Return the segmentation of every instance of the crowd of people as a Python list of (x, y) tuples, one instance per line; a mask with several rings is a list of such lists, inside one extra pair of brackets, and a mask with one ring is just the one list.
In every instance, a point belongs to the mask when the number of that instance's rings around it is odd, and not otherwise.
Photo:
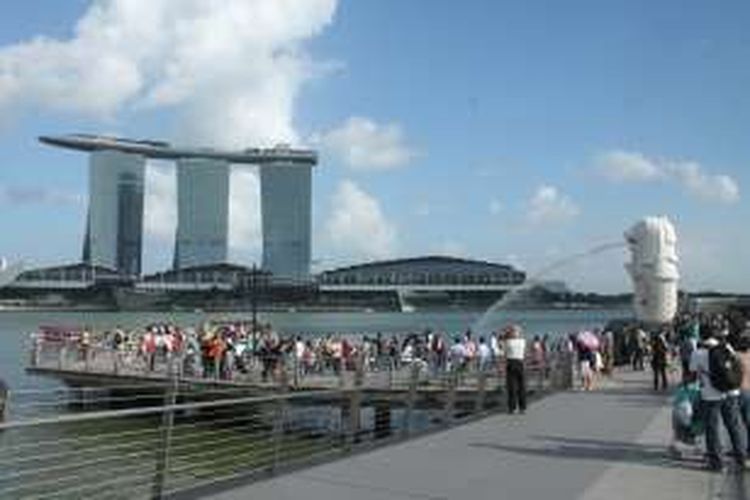
[(80, 359), (97, 357), (102, 350), (115, 357), (119, 370), (140, 371), (165, 371), (176, 366), (182, 376), (229, 380), (254, 376), (263, 381), (282, 383), (322, 374), (339, 376), (342, 372), (398, 371), (415, 366), (426, 378), (454, 372), (460, 379), (466, 374), (487, 373), (505, 373), (509, 411), (526, 411), (526, 371), (530, 368), (549, 376), (551, 353), (566, 353), (570, 359), (577, 356), (582, 388), (592, 390), (600, 374), (610, 373), (614, 362), (612, 333), (599, 330), (573, 333), (569, 335), (535, 335), (527, 340), (519, 326), (511, 325), (487, 335), (475, 335), (470, 329), (458, 335), (426, 328), (421, 333), (342, 335), (281, 335), (268, 323), (255, 326), (249, 323), (228, 321), (185, 327), (172, 323), (157, 323), (129, 331), (121, 327), (99, 332), (83, 329), (74, 336)]
[[(142, 329), (126, 330), (121, 327), (95, 334), (85, 329), (76, 337), (82, 356), (96, 347), (114, 350), (122, 363), (128, 366), (138, 366), (153, 371), (178, 358), (184, 375), (226, 379), (258, 369), (264, 379), (277, 376), (280, 369), (294, 367), (300, 376), (356, 370), (360, 364), (364, 371), (396, 370), (416, 364), (433, 374), (449, 371), (469, 372), (494, 370), (505, 357), (508, 329), (485, 336), (475, 336), (470, 330), (455, 336), (427, 329), (421, 333), (360, 335), (284, 336), (275, 331), (269, 323), (253, 328), (244, 322), (227, 322), (186, 328), (170, 323), (151, 324)], [(551, 341), (549, 335), (535, 336), (524, 356), (528, 363), (539, 366), (545, 365), (548, 352), (565, 348), (566, 344), (559, 340)]]

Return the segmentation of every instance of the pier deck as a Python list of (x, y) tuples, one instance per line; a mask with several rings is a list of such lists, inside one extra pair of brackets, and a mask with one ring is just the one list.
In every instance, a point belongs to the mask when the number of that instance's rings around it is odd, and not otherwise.
[(410, 441), (305, 470), (210, 495), (215, 500), (254, 498), (284, 500), (325, 498), (331, 500), (356, 498), (361, 500), (420, 499), (559, 499), (609, 500), (649, 498), (682, 500), (724, 498), (747, 498), (743, 476), (735, 473), (714, 474), (701, 470), (700, 455), (677, 461), (666, 454), (671, 435), (669, 397), (651, 392), (648, 372), (625, 372), (597, 391), (589, 393), (570, 391), (554, 394), (532, 405), (525, 415), (497, 415)]

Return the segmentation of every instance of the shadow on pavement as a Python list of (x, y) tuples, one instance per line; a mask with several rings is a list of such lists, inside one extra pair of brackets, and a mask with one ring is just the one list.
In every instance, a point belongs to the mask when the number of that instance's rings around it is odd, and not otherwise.
[(534, 439), (547, 442), (549, 446), (535, 447), (528, 447), (495, 443), (470, 443), (471, 447), (491, 449), (503, 452), (560, 459), (577, 460), (606, 461), (616, 463), (635, 463), (643, 465), (666, 468), (700, 468), (703, 463), (690, 461), (678, 461), (669, 456), (664, 446), (648, 445), (616, 441), (549, 436), (533, 436)]

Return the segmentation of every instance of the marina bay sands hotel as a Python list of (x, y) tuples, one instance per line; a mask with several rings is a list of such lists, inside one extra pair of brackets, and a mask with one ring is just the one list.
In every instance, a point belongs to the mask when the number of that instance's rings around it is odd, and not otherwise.
[(141, 275), (145, 165), (147, 158), (176, 161), (177, 181), (177, 224), (173, 265), (175, 270), (192, 267), (226, 263), (228, 259), (228, 237), (230, 164), (250, 164), (259, 166), (261, 187), (261, 209), (263, 238), (262, 269), (279, 278), (302, 279), (309, 277), (311, 253), (311, 187), (312, 167), (318, 163), (316, 151), (292, 149), (283, 145), (268, 149), (255, 148), (236, 151), (174, 147), (166, 142), (126, 139), (91, 135), (76, 134), (63, 136), (38, 138), (43, 144), (89, 152), (89, 198), (87, 227), (83, 247), (83, 261), (93, 266), (102, 266), (130, 276)]

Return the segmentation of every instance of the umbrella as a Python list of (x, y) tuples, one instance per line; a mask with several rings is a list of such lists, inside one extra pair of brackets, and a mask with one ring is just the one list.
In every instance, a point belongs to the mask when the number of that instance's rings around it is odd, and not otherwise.
[(590, 331), (581, 331), (577, 337), (577, 341), (589, 349), (593, 351), (599, 349), (599, 340), (597, 336)]

